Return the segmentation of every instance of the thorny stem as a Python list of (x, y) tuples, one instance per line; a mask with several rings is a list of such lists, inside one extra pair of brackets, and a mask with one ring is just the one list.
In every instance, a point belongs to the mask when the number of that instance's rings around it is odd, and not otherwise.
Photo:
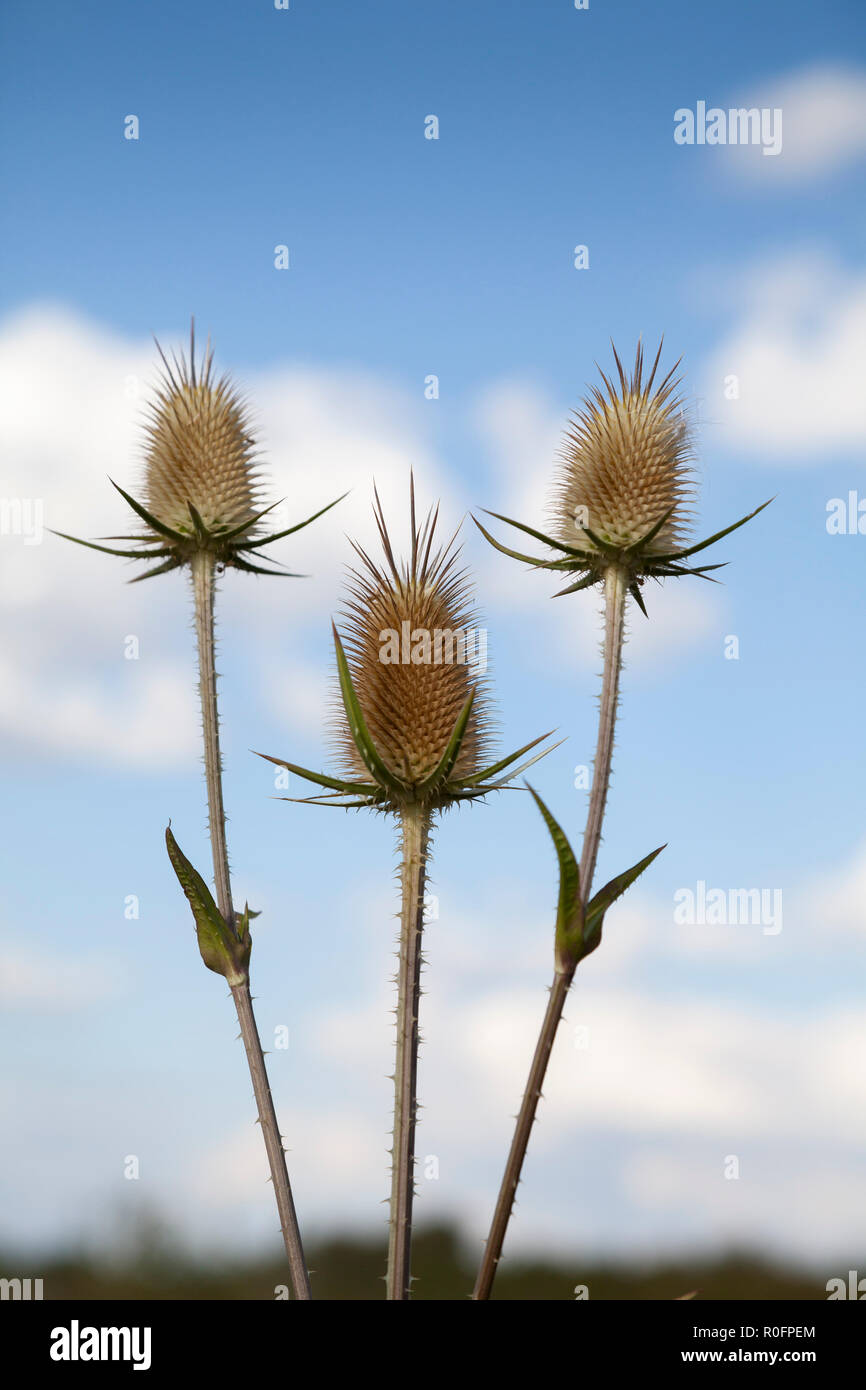
[[(223, 799), (215, 661), (214, 622), (214, 599), (215, 585), (213, 557), (200, 550), (191, 560), (210, 834), (218, 906), (228, 925), (234, 926), (235, 916), (232, 903)], [(293, 1294), (297, 1300), (311, 1300), (311, 1290), (278, 1123), (268, 1080), (263, 1052), (253, 1010), (249, 979), (231, 987), (254, 1090), (260, 1124), (266, 1148), (289, 1265)]]
[(222, 782), (222, 766), (219, 738), (219, 724), (215, 659), (214, 614), (215, 583), (213, 558), (205, 551), (197, 551), (191, 562), (199, 674), (199, 685), (210, 835), (218, 906), (229, 926), (235, 925), (231, 894)]
[(430, 831), (430, 811), (412, 803), (401, 810), (401, 922), (398, 977), (397, 1033), (394, 1081), (394, 1118), (388, 1264), (386, 1287), (387, 1300), (408, 1300), (410, 1291), (410, 1256), (415, 1154), (415, 1135), (417, 1104), (418, 1025), (425, 881)]
[(581, 898), (584, 906), (590, 897), (609, 786), (622, 661), (625, 606), (628, 587), (628, 574), (617, 566), (610, 566), (605, 572), (605, 629), (603, 651), (603, 674), (599, 713), (598, 736), (586, 826), (583, 840), (580, 867)]
[[(604, 661), (596, 756), (580, 865), (580, 894), (584, 907), (590, 898), (609, 785), (622, 660), (625, 606), (628, 589), (628, 573), (616, 566), (610, 566), (605, 572), (605, 629), (603, 651)], [(564, 966), (558, 964), (549, 993), (548, 1002), (521, 1105), (491, 1226), (473, 1293), (474, 1300), (489, 1300), (496, 1273), (554, 1041), (576, 965)]]
[(253, 1085), (261, 1128), (266, 1148), (285, 1246), (289, 1262), (293, 1295), (298, 1300), (307, 1301), (311, 1299), (310, 1283), (286, 1164), (286, 1160), (267, 1074), (263, 1052), (254, 1014), (249, 981), (231, 988), (235, 1003)]
[(485, 1300), (489, 1298), (498, 1265), (522, 1167), (552, 1047), (573, 972), (566, 974), (557, 972), (550, 990), (546, 1012), (535, 1050), (527, 1083), (517, 1121), (495, 1210), (473, 1294), (474, 1300)]

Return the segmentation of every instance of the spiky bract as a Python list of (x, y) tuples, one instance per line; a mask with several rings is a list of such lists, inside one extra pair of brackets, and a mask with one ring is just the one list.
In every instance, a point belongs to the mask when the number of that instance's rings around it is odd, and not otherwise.
[(592, 386), (589, 400), (574, 414), (559, 454), (560, 470), (552, 506), (554, 536), (498, 513), (488, 513), (548, 546), (551, 555), (539, 559), (500, 544), (475, 517), (479, 530), (497, 550), (537, 568), (578, 576), (556, 596), (573, 593), (601, 582), (612, 565), (626, 574), (629, 592), (646, 615), (641, 589), (646, 579), (696, 575), (705, 579), (722, 564), (692, 567), (679, 563), (717, 541), (759, 513), (766, 504), (702, 542), (684, 548), (683, 538), (690, 519), (689, 504), (695, 495), (690, 428), (678, 392), (677, 363), (656, 386), (661, 344), (646, 380), (642, 347), (638, 345), (632, 376), (628, 377), (614, 348), (619, 387), (602, 372), (605, 391)]
[(588, 403), (574, 413), (559, 453), (561, 469), (553, 512), (555, 532), (566, 544), (597, 549), (587, 535), (588, 529), (608, 545), (624, 551), (642, 540), (662, 515), (668, 518), (644, 548), (644, 555), (662, 554), (681, 547), (687, 522), (686, 505), (694, 494), (691, 468), (692, 450), (688, 424), (677, 388), (676, 367), (654, 388), (661, 346), (648, 376), (644, 379), (643, 350), (639, 344), (631, 377), (627, 376), (615, 351), (618, 387), (602, 372), (604, 391), (593, 385)]
[(500, 761), (485, 767), (492, 735), (491, 703), (486, 668), (486, 634), (479, 627), (465, 570), (459, 568), (455, 537), (434, 549), (438, 508), (417, 525), (413, 480), (410, 490), (410, 552), (404, 563), (396, 559), (377, 493), (374, 511), (386, 561), (380, 567), (353, 541), (363, 566), (350, 572), (349, 593), (344, 608), (345, 646), (334, 626), (340, 698), (331, 720), (331, 731), (346, 774), (339, 778), (313, 772), (279, 758), (267, 759), (329, 790), (312, 799), (318, 804), (398, 810), (411, 804), (433, 810), (482, 796), (504, 786), (544, 753), (540, 753), (500, 780), (490, 780), (547, 737), (542, 736)]
[(214, 376), (213, 350), (209, 340), (201, 364), (196, 364), (194, 338), (191, 334), (189, 360), (182, 355), (170, 363), (157, 344), (165, 371), (148, 409), (144, 471), (146, 508), (165, 526), (182, 533), (195, 534), (190, 512), (191, 504), (208, 532), (219, 534), (253, 527), (261, 484), (255, 466), (256, 450), (248, 409), (230, 375)]
[(189, 359), (175, 355), (171, 365), (157, 342), (164, 369), (162, 381), (149, 407), (143, 473), (148, 506), (111, 482), (145, 526), (137, 534), (102, 538), (134, 542), (135, 549), (120, 549), (56, 532), (64, 538), (114, 556), (160, 562), (130, 582), (137, 582), (189, 564), (197, 554), (208, 556), (214, 565), (229, 566), (254, 574), (299, 577), (280, 567), (272, 570), (252, 563), (261, 548), (305, 527), (343, 499), (339, 497), (305, 520), (276, 533), (260, 535), (259, 521), (280, 503), (257, 509), (261, 484), (255, 464), (256, 450), (245, 404), (229, 375), (214, 379), (212, 350), (209, 340), (202, 362), (196, 366), (194, 322), (191, 326)]
[[(352, 542), (363, 567), (350, 571), (348, 596), (344, 605), (343, 640), (353, 684), (368, 730), (388, 771), (407, 785), (422, 783), (440, 764), (464, 705), (474, 691), (472, 707), (453, 771), (455, 778), (467, 777), (480, 771), (491, 736), (489, 685), (486, 673), (486, 633), (481, 633), (465, 569), (459, 569), (459, 552), (452, 541), (433, 550), (438, 513), (432, 511), (418, 527), (412, 490), (409, 559), (397, 562), (378, 495), (374, 509), (386, 563), (380, 568), (360, 546)], [(335, 740), (348, 776), (366, 776), (367, 770), (347, 722), (341, 699), (333, 721)]]

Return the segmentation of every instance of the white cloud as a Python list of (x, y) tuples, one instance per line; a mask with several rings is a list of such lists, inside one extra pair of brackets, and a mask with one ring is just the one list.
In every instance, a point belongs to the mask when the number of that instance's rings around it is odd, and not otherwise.
[[(726, 446), (785, 464), (824, 462), (834, 452), (860, 450), (866, 438), (866, 395), (862, 388), (862, 365), (866, 357), (866, 273), (843, 272), (818, 251), (790, 255), (753, 266), (743, 278), (738, 319), (711, 356), (703, 376), (704, 410), (710, 424), (718, 426)], [(725, 396), (734, 377), (737, 396)]]
[[(639, 1212), (642, 1238), (656, 1249), (742, 1239), (806, 1256), (846, 1248), (853, 1236), (866, 1235), (866, 1223), (856, 1228), (833, 1183), (812, 1184), (812, 1172), (837, 1171), (844, 1189), (866, 1138), (866, 1088), (861, 1066), (866, 1014), (858, 1004), (784, 1010), (717, 993), (649, 990), (646, 970), (687, 950), (706, 951), (743, 970), (779, 948), (779, 939), (730, 928), (696, 945), (694, 929), (661, 928), (658, 909), (632, 894), (612, 915), (604, 948), (577, 977), (554, 1050), (510, 1246), (527, 1249), (549, 1240), (557, 1250), (580, 1244), (585, 1231), (600, 1248), (634, 1248), (633, 1216)], [(544, 1007), (552, 965), (550, 913), (535, 909), (528, 889), (526, 904), (511, 896), (464, 917), (446, 901), (440, 919), (429, 927), (421, 1027), (419, 1154), (436, 1153), (442, 1174), (439, 1184), (421, 1183), (425, 1211), (458, 1214), (466, 1229), (480, 1233), (486, 1220)], [(321, 1073), (387, 1131), (393, 1034), (393, 987), (384, 983), (364, 987), (364, 1006), (336, 1008), (318, 1018), (311, 1039)], [(575, 1197), (553, 1214), (571, 1167), (587, 1175), (603, 1150), (612, 1154), (603, 1218)], [(375, 1134), (364, 1125), (358, 1155), (374, 1172), (353, 1176), (360, 1193), (372, 1193), (383, 1172)], [(658, 1153), (677, 1154), (676, 1171), (691, 1175), (681, 1186), (676, 1226), (668, 1218), (679, 1189), (659, 1178)], [(307, 1196), (314, 1219), (323, 1219), (328, 1183), (308, 1183)], [(744, 1181), (730, 1184), (720, 1177), (723, 1157), (739, 1154)], [(808, 1219), (792, 1219), (803, 1204), (796, 1191), (809, 1183)]]
[[(387, 1194), (389, 1166), (387, 1135), (376, 1128), (369, 1114), (344, 1106), (331, 1106), (327, 1113), (280, 1106), (293, 1194), (308, 1227), (311, 1222), (329, 1230), (351, 1226), (369, 1229), (371, 1223), (365, 1209), (372, 1213)], [(253, 1122), (227, 1136), (203, 1156), (198, 1155), (180, 1182), (188, 1200), (207, 1208), (230, 1212), (254, 1204), (270, 1217), (271, 1189), (266, 1186), (269, 1170), (260, 1130)]]
[[(736, 1001), (658, 997), (588, 977), (573, 990), (552, 1056), (510, 1248), (528, 1249), (550, 1239), (558, 1249), (578, 1243), (584, 1221), (600, 1244), (634, 1249), (633, 1213), (640, 1210), (642, 1237), (658, 1250), (679, 1241), (766, 1244), (807, 1256), (845, 1248), (853, 1238), (866, 1237), (866, 1217), (852, 1225), (852, 1211), (832, 1182), (814, 1183), (812, 1174), (821, 1166), (847, 1183), (866, 1137), (866, 1093), (861, 1066), (866, 1014), (856, 1007), (803, 1016), (745, 1012)], [(544, 988), (504, 980), (466, 990), (466, 977), (441, 961), (441, 941), (430, 950), (433, 962), (423, 1003), (418, 1153), (438, 1156), (441, 1183), (422, 1183), (422, 1211), (458, 1213), (468, 1231), (484, 1229), (544, 1006)], [(365, 1202), (378, 1201), (383, 1182), (382, 1145), (369, 1116), (379, 1113), (386, 1133), (393, 1023), (384, 993), (373, 1005), (331, 1013), (319, 1026), (319, 1056), (359, 1105), (359, 1116), (341, 1119), (318, 1172), (306, 1134), (301, 1122), (293, 1160), (312, 1221), (323, 1222), (330, 1201), (352, 1183), (355, 1218)], [(575, 1163), (585, 1177), (605, 1146), (618, 1155), (608, 1179), (632, 1205), (620, 1224), (615, 1199), (602, 1223), (573, 1193), (555, 1220), (551, 1204)], [(744, 1170), (741, 1184), (722, 1181), (722, 1160), (736, 1153)], [(679, 1184), (664, 1174), (657, 1154), (677, 1155), (672, 1173), (688, 1176)], [(808, 1216), (801, 1219), (803, 1184), (809, 1187)], [(675, 1230), (667, 1217), (672, 1203), (680, 1213)]]
[(782, 113), (782, 151), (777, 156), (765, 157), (758, 146), (727, 147), (726, 162), (730, 172), (768, 188), (802, 185), (834, 172), (866, 155), (866, 73), (862, 69), (830, 64), (820, 64), (768, 82), (728, 103), (732, 107), (781, 109)]
[[(320, 622), (339, 600), (344, 567), (356, 559), (346, 540), (347, 533), (375, 551), (377, 543), (371, 508), (374, 480), (395, 538), (400, 542), (406, 534), (409, 472), (414, 467), (419, 510), (441, 499), (443, 517), (459, 519), (463, 508), (453, 484), (425, 442), (417, 418), (417, 405), (365, 371), (326, 371), (288, 365), (252, 378), (248, 384), (266, 446), (267, 474), (272, 492), (286, 501), (276, 515), (275, 529), (306, 517), (347, 490), (351, 493), (334, 511), (288, 540), (280, 554), (290, 567), (311, 576), (292, 597)], [(261, 584), (256, 597), (284, 613), (287, 599), (277, 584)]]
[(706, 1234), (709, 1245), (754, 1250), (758, 1238), (765, 1254), (789, 1254), (796, 1225), (796, 1243), (822, 1271), (815, 1297), (830, 1277), (848, 1274), (834, 1265), (843, 1251), (854, 1251), (866, 1235), (866, 1224), (859, 1216), (862, 1188), (862, 1166), (856, 1162), (829, 1164), (821, 1154), (781, 1152), (776, 1148), (760, 1148), (729, 1156), (739, 1159), (739, 1177), (725, 1178), (727, 1155), (721, 1149), (684, 1152), (682, 1147), (663, 1146), (654, 1148), (637, 1146), (623, 1165), (623, 1186), (629, 1198), (654, 1222), (664, 1223), (681, 1236), (697, 1220)]
[[(748, 1015), (730, 1003), (647, 997), (630, 989), (611, 990), (584, 986), (570, 999), (545, 1086), (544, 1122), (533, 1139), (544, 1150), (586, 1126), (612, 1128), (624, 1135), (675, 1134), (692, 1137), (710, 1136), (723, 1141), (807, 1139), (816, 1125), (839, 1143), (855, 1146), (866, 1140), (866, 1118), (861, 1114), (866, 1088), (852, 1064), (840, 1067), (840, 1059), (858, 1055), (866, 1022), (863, 1011), (818, 1018), (805, 1030), (800, 1019)], [(542, 991), (496, 991), (440, 1021), (428, 1018), (427, 1032), (448, 1055), (454, 1074), (435, 1087), (439, 1103), (456, 1094), (457, 1072), (463, 1072), (463, 1094), (472, 1080), (473, 1107), (481, 1103), (488, 1124), (502, 1128), (501, 1117), (511, 1112), (530, 1057), (544, 1003)]]
[(807, 891), (805, 906), (806, 918), (820, 924), (820, 932), (835, 931), (845, 936), (866, 935), (866, 844), (862, 844), (840, 867), (819, 875)]
[[(646, 967), (674, 946), (663, 932), (639, 932), (640, 898), (630, 897), (608, 924), (606, 946), (578, 975), (555, 1046), (509, 1249), (604, 1252), (706, 1247), (742, 1239), (812, 1259), (866, 1237), (866, 1217), (848, 1198), (866, 1134), (866, 1096), (862, 1067), (866, 1012), (859, 1004), (781, 1008), (731, 995), (651, 988)], [(421, 1025), (419, 1156), (436, 1155), (438, 1180), (419, 1182), (418, 1219), (459, 1217), (464, 1231), (480, 1238), (485, 1228), (542, 1012), (552, 965), (550, 913), (504, 893), (461, 917), (450, 905), (429, 930)], [(304, 1231), (372, 1230), (385, 1219), (393, 1046), (391, 931), (382, 934), (391, 899), (359, 900), (353, 891), (352, 919), (368, 940), (356, 998), (300, 1017), (293, 1035), (294, 1079), (275, 1071), (275, 1099), (290, 1155), (290, 1172)], [(232, 1127), (202, 1152), (200, 1138), (175, 1139), (177, 1159), (162, 1145), (155, 1190), (186, 1236), (212, 1237), (216, 1212), (230, 1241), (273, 1240), (275, 1223), (265, 1157), (250, 1105), (232, 1089)], [(51, 974), (37, 961), (27, 977), (21, 964), (18, 977), (37, 998)], [(67, 1180), (74, 1191), (90, 1182), (92, 1157), (84, 1151)], [(723, 1159), (738, 1154), (742, 1175), (739, 1183), (722, 1180)], [(616, 951), (617, 940), (638, 933), (629, 950)], [(304, 1075), (316, 1079), (299, 1094), (298, 1082)], [(136, 1113), (135, 1089), (125, 1103)]]
[(0, 728), (44, 756), (60, 751), (66, 756), (86, 758), (145, 770), (157, 765), (175, 766), (189, 757), (198, 737), (196, 702), (191, 676), (171, 667), (139, 670), (139, 663), (128, 663), (129, 679), (110, 686), (101, 664), (57, 680), (48, 662), (34, 662), (28, 669), (25, 655), (19, 645), (20, 667), (0, 671)]

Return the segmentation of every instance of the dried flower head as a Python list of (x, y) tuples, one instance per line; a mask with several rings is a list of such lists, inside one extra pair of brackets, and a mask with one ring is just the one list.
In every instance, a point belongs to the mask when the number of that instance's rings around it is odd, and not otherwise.
[(491, 703), (486, 667), (486, 633), (479, 627), (465, 570), (459, 568), (455, 539), (433, 550), (439, 508), (417, 524), (413, 480), (410, 486), (410, 549), (408, 561), (397, 561), (377, 494), (374, 512), (386, 562), (380, 567), (353, 541), (363, 567), (350, 571), (349, 594), (344, 608), (345, 646), (334, 626), (340, 697), (331, 721), (334, 743), (347, 775), (335, 779), (277, 758), (268, 759), (330, 791), (311, 799), (318, 804), (376, 807), (392, 811), (411, 803), (433, 809), (481, 796), (505, 785), (535, 761), (535, 757), (497, 782), (490, 780), (549, 735), (542, 736), (501, 761), (485, 767), (492, 735)]
[(174, 355), (171, 364), (157, 343), (164, 371), (145, 423), (144, 478), (147, 506), (111, 482), (145, 525), (137, 534), (102, 538), (135, 542), (135, 549), (121, 550), (57, 532), (65, 538), (118, 557), (161, 561), (131, 582), (135, 582), (181, 567), (204, 553), (215, 563), (252, 573), (296, 577), (283, 568), (269, 569), (251, 563), (261, 548), (301, 529), (343, 499), (338, 498), (307, 519), (275, 534), (260, 535), (259, 521), (280, 503), (259, 508), (261, 483), (256, 464), (257, 452), (246, 405), (229, 375), (213, 376), (213, 352), (209, 339), (202, 362), (196, 363), (194, 321), (191, 325), (189, 358)]
[(593, 385), (589, 402), (574, 414), (560, 451), (561, 471), (553, 514), (555, 533), (564, 541), (592, 551), (596, 548), (587, 533), (592, 532), (609, 546), (625, 551), (642, 541), (663, 515), (667, 518), (643, 549), (643, 555), (663, 554), (682, 547), (686, 525), (686, 504), (694, 494), (690, 432), (676, 378), (677, 363), (653, 391), (661, 350), (661, 345), (646, 381), (643, 377), (643, 349), (638, 345), (632, 377), (628, 378), (614, 349), (619, 388), (603, 373), (604, 392)]
[(255, 465), (256, 449), (247, 407), (228, 373), (216, 379), (213, 370), (213, 350), (209, 340), (201, 363), (196, 366), (194, 337), (191, 333), (189, 360), (181, 356), (170, 363), (157, 343), (165, 372), (149, 409), (144, 469), (147, 508), (164, 525), (184, 534), (194, 532), (189, 505), (196, 509), (207, 531), (217, 534), (254, 525), (260, 484)]
[[(465, 570), (458, 569), (459, 552), (453, 542), (432, 551), (439, 509), (416, 526), (414, 488), (411, 497), (411, 556), (400, 565), (395, 557), (378, 494), (374, 510), (386, 562), (381, 569), (360, 546), (352, 542), (363, 569), (349, 571), (349, 596), (344, 607), (344, 647), (353, 684), (368, 730), (389, 773), (409, 785), (423, 783), (441, 762), (462, 711), (472, 695), (474, 699), (453, 771), (458, 779), (479, 772), (491, 737), (489, 686), (486, 673), (486, 634), (480, 631)], [(341, 699), (334, 720), (335, 741), (350, 776), (366, 776), (367, 769), (353, 737)]]
[(685, 548), (683, 542), (690, 520), (689, 504), (695, 495), (692, 439), (676, 375), (678, 362), (656, 386), (662, 344), (645, 379), (643, 351), (639, 343), (631, 376), (627, 375), (614, 347), (618, 385), (601, 371), (604, 390), (592, 386), (590, 398), (572, 418), (559, 454), (560, 471), (552, 507), (554, 536), (497, 513), (488, 513), (547, 545), (553, 553), (547, 559), (529, 556), (503, 546), (473, 517), (485, 538), (499, 551), (538, 568), (579, 576), (556, 596), (562, 596), (597, 584), (612, 565), (626, 575), (630, 593), (646, 616), (641, 588), (649, 576), (658, 579), (692, 574), (709, 580), (709, 572), (724, 565), (689, 567), (680, 563), (752, 519), (768, 503), (706, 540)]

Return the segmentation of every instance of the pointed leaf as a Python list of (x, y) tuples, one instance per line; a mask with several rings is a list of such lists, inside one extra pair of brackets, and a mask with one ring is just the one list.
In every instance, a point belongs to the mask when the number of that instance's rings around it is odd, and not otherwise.
[(209, 539), (209, 532), (200, 514), (191, 502), (187, 499), (187, 505), (194, 527), (197, 537), (201, 541), (205, 541)]
[(246, 532), (254, 526), (266, 515), (280, 505), (286, 499), (282, 499), (271, 504), (247, 520), (228, 530), (215, 532), (215, 537), (221, 541), (230, 540)]
[(333, 778), (321, 773), (316, 773), (282, 759), (268, 755), (257, 753), (255, 754), (305, 779), (322, 786), (332, 788), (341, 792), (363, 792), (373, 794), (377, 789), (376, 784), (350, 781)]
[(651, 542), (674, 513), (676, 509), (676, 504), (664, 513), (650, 530), (645, 535), (628, 547), (625, 552), (626, 554), (635, 553)]
[(496, 540), (476, 518), (472, 516), (473, 521), (487, 541), (500, 552), (536, 568), (553, 568), (553, 564), (548, 560), (528, 556), (505, 546)]
[(256, 539), (243, 547), (245, 549), (259, 548), (272, 542), (294, 533), (310, 524), (340, 502), (348, 495), (348, 491), (303, 521), (284, 530), (263, 538)]
[(97, 551), (123, 558), (148, 559), (174, 553), (169, 549), (151, 550), (138, 549), (134, 550), (121, 550), (109, 547), (48, 528), (50, 533)]
[(169, 560), (153, 569), (139, 575), (129, 581), (129, 583), (137, 583), (156, 576), (182, 566), (184, 562), (180, 559), (175, 557)]
[(644, 616), (648, 618), (648, 615), (639, 586), (636, 582), (629, 586), (629, 592), (634, 599)]
[(498, 780), (491, 784), (483, 785), (482, 789), (485, 794), (488, 792), (503, 789), (516, 778), (537, 762), (563, 744), (567, 739), (565, 738), (542, 750), (533, 757), (508, 773), (506, 777)]
[[(659, 572), (664, 575), (674, 575), (681, 576), (694, 575), (705, 576), (707, 572), (728, 566), (730, 562), (726, 562), (698, 567), (690, 567), (671, 562), (662, 562)], [(654, 569), (651, 573), (655, 573)]]
[(405, 794), (406, 789), (403, 783), (390, 772), (378, 752), (367, 727), (352, 681), (348, 662), (336, 626), (332, 623), (341, 693), (351, 734), (365, 765), (378, 785), (398, 795)]
[(239, 942), (243, 944), (249, 933), (249, 924), (251, 917), (259, 916), (259, 913), (251, 913), (247, 902), (245, 906), (243, 914), (237, 914), (235, 925)]
[(310, 576), (289, 572), (283, 569), (269, 569), (264, 567), (252, 565), (235, 553), (227, 563), (242, 571), (261, 575), (277, 577), (290, 577), (305, 578)]
[[(686, 576), (688, 575), (701, 578), (703, 581), (715, 583), (721, 585), (722, 581), (713, 577), (705, 572), (701, 569), (683, 569), (680, 574)], [(677, 571), (679, 576), (680, 571)]]
[(756, 516), (776, 499), (772, 498), (735, 523), (725, 528), (709, 538), (689, 548), (673, 553), (652, 557), (659, 562), (672, 561), (677, 561), (692, 555), (708, 547), (745, 524)]
[(552, 734), (555, 730), (538, 737), (507, 757), (479, 772), (461, 780), (459, 785), (464, 787), (479, 783), (501, 771), (527, 752)]
[[(574, 547), (550, 537), (546, 534), (506, 516), (484, 509), (486, 513), (512, 526), (541, 541), (552, 548), (560, 550), (570, 556), (581, 559), (589, 560), (593, 558), (590, 553), (579, 547)], [(586, 528), (580, 527), (582, 531), (587, 534)]]
[(646, 573), (652, 577), (658, 578), (671, 577), (683, 577), (696, 576), (708, 582), (713, 582), (718, 584), (722, 582), (705, 573), (704, 569), (694, 568), (670, 564), (649, 568)]
[(466, 731), (477, 691), (473, 688), (466, 700), (456, 722), (447, 746), (437, 766), (431, 774), (415, 788), (418, 798), (427, 797), (447, 781), (456, 763)]
[[(149, 547), (161, 544), (159, 536), (151, 536), (145, 533), (139, 533), (137, 534), (130, 534), (99, 537), (97, 539), (101, 541), (111, 540), (116, 541), (120, 540), (138, 543), (143, 547)], [(143, 550), (142, 553), (148, 553)]]
[(588, 527), (583, 527), (584, 532), (587, 536), (599, 550), (608, 555), (613, 556), (620, 554), (620, 549), (611, 543), (604, 540), (599, 537)]
[(140, 517), (158, 533), (177, 542), (188, 541), (189, 537), (180, 532), (173, 530), (161, 522), (148, 511), (135, 499), (111, 479), (109, 479), (112, 485)]
[(594, 571), (590, 571), (590, 573), (564, 589), (556, 593), (553, 597), (561, 597), (590, 587), (599, 581), (600, 575)]
[(589, 954), (599, 944), (604, 917), (607, 910), (631, 885), (644, 871), (662, 851), (666, 846), (662, 845), (628, 870), (612, 879), (591, 899), (586, 909), (585, 954)]
[(243, 933), (239, 938), (222, 916), (205, 882), (181, 851), (169, 826), (166, 831), (166, 843), (169, 856), (176, 875), (193, 912), (200, 952), (205, 965), (214, 972), (223, 975), (231, 986), (247, 982), (251, 944), (247, 914), (243, 924)]
[(366, 809), (375, 808), (377, 804), (373, 798), (350, 801), (331, 800), (316, 797), (300, 798), (283, 797), (275, 799), (291, 802), (295, 804), (314, 805), (342, 809)]
[(559, 864), (560, 880), (556, 922), (556, 951), (558, 963), (569, 963), (579, 956), (583, 938), (583, 913), (580, 898), (580, 881), (579, 866), (566, 835), (541, 798), (531, 785), (527, 785), (546, 823), (555, 847)]

